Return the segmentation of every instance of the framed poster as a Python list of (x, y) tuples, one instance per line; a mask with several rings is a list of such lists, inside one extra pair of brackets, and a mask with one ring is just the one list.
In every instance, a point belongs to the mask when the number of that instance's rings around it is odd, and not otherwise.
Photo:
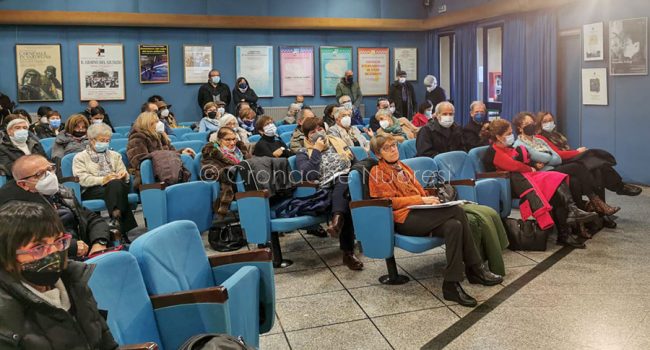
[(417, 66), (418, 62), (417, 55), (417, 48), (394, 48), (394, 76), (397, 80), (397, 71), (405, 71), (407, 74), (407, 81), (417, 81)]
[(273, 46), (236, 46), (236, 73), (237, 77), (243, 77), (247, 79), (250, 85), (255, 91), (258, 97), (273, 97)]
[(281, 96), (294, 96), (298, 95), (309, 96), (314, 96), (314, 47), (310, 46), (279, 46), (280, 58), (280, 82)]
[(582, 69), (582, 95), (583, 105), (608, 105), (607, 73), (606, 68), (595, 68), (593, 69)]
[(389, 86), (389, 48), (357, 48), (358, 56), (357, 62), (358, 64), (358, 76), (359, 84), (364, 96), (370, 96), (387, 95)]
[(603, 32), (603, 22), (594, 23), (583, 25), (583, 52), (585, 61), (596, 61), (604, 59)]
[(138, 46), (140, 83), (170, 83), (169, 68), (169, 49), (167, 45), (146, 45), (142, 44)]
[(320, 92), (321, 96), (336, 96), (336, 87), (347, 70), (352, 70), (352, 47), (320, 46), (320, 62), (319, 66), (320, 70)]
[(212, 68), (213, 63), (212, 50), (212, 46), (197, 46), (183, 45), (184, 82), (186, 84), (194, 84), (207, 82), (209, 73)]
[(123, 48), (123, 44), (78, 44), (80, 100), (84, 101), (91, 100), (125, 100), (125, 93), (124, 58)]
[(642, 18), (636, 18), (610, 21), (609, 26), (609, 42), (610, 40), (609, 53), (610, 75), (648, 75), (647, 56), (648, 56), (647, 47), (647, 17)]
[(61, 48), (59, 44), (45, 44), (41, 45), (31, 44), (16, 44), (16, 58), (18, 97), (18, 102), (47, 101), (63, 101), (63, 96), (62, 74), (61, 63)]

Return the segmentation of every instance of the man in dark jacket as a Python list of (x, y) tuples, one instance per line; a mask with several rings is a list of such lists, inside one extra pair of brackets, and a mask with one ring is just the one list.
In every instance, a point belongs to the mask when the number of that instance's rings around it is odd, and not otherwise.
[(480, 136), (480, 131), (489, 124), (486, 111), (487, 112), (485, 104), (481, 101), (474, 101), (470, 106), (470, 119), (462, 130), (463, 138), (463, 142), (465, 146), (465, 150), (468, 151), (475, 147), (485, 146), (489, 144), (488, 140)]
[(9, 121), (7, 125), (7, 131), (1, 135), (0, 142), (0, 175), (6, 175), (8, 180), (12, 178), (11, 171), (14, 162), (19, 158), (27, 154), (37, 154), (46, 157), (45, 151), (40, 143), (28, 130), (29, 125), (25, 120), (14, 115), (10, 115), (7, 119)]
[(431, 102), (434, 108), (439, 103), (447, 100), (446, 94), (444, 89), (438, 85), (438, 82), (436, 77), (432, 75), (428, 75), (424, 78), (423, 82), (426, 88), (425, 100), (427, 100)]
[[(12, 171), (14, 179), (0, 189), (0, 206), (10, 201), (14, 200), (37, 203), (54, 208), (59, 215), (67, 231), (72, 234), (75, 239), (84, 242), (88, 242), (90, 246), (89, 254), (106, 249), (110, 239), (109, 227), (105, 220), (95, 213), (86, 209), (79, 204), (72, 190), (58, 184), (58, 180), (52, 165), (45, 157), (38, 155), (30, 155), (19, 158), (14, 164)], [(73, 243), (70, 248), (70, 256), (78, 256), (76, 249), (78, 245)], [(80, 246), (85, 247), (85, 243)]]
[(395, 103), (395, 108), (394, 117), (398, 119), (404, 117), (411, 120), (417, 109), (417, 105), (413, 85), (407, 81), (407, 73), (403, 71), (398, 71), (398, 78), (391, 86), (389, 94), (389, 99)]
[(345, 72), (345, 75), (337, 85), (336, 90), (336, 99), (340, 102), (340, 98), (345, 95), (349, 96), (353, 105), (358, 109), (360, 108), (363, 99), (363, 95), (358, 82), (354, 82), (353, 73), (352, 69)]
[(454, 122), (454, 108), (452, 104), (448, 102), (441, 102), (436, 106), (435, 113), (435, 117), (428, 121), (426, 125), (422, 127), (418, 133), (416, 141), (417, 156), (435, 157), (438, 154), (453, 151), (464, 151), (465, 149), (463, 144), (461, 127)]
[(206, 103), (213, 102), (223, 101), (228, 112), (231, 100), (231, 92), (229, 86), (221, 81), (220, 71), (212, 69), (209, 73), (208, 82), (202, 85), (201, 86), (198, 92), (197, 100), (202, 111)]

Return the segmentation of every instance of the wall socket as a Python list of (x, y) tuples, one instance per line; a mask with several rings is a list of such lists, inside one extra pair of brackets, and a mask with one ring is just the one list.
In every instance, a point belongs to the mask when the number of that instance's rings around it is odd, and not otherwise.
[(447, 11), (447, 8), (445, 4), (438, 6), (438, 14), (443, 13)]

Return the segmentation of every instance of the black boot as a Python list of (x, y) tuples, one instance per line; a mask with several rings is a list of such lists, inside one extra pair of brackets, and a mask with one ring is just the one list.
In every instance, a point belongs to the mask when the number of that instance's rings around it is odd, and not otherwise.
[(573, 200), (572, 196), (567, 185), (563, 183), (557, 188), (556, 192), (561, 200), (565, 203), (565, 207), (568, 209), (567, 223), (584, 222), (592, 220), (597, 217), (597, 213), (587, 212), (579, 209)]
[(442, 285), (443, 295), (444, 299), (450, 301), (456, 302), (463, 306), (470, 307), (474, 307), (477, 305), (477, 301), (472, 297), (465, 292), (461, 286), (459, 282), (443, 281), (443, 287)]
[(493, 273), (483, 264), (477, 264), (467, 268), (466, 274), (468, 281), (472, 284), (481, 284), (485, 286), (492, 286), (501, 283), (503, 280), (502, 276)]
[(617, 227), (617, 223), (609, 216), (604, 216), (602, 217), (603, 221), (603, 225), (606, 229), (607, 228), (613, 229)]
[(568, 246), (579, 249), (584, 249), (587, 247), (584, 243), (579, 241), (570, 234), (568, 229), (564, 228), (560, 229), (558, 226), (558, 231), (557, 244), (561, 245)]

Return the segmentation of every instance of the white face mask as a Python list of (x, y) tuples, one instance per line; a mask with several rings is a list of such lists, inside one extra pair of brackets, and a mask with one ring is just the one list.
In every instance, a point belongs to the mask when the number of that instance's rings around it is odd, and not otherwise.
[(390, 126), (390, 125), (389, 121), (385, 120), (381, 120), (379, 123), (381, 128), (384, 129)]
[(344, 104), (343, 102), (343, 107), (349, 110), (352, 109), (352, 103), (350, 102), (345, 102)]
[(162, 134), (165, 130), (165, 126), (163, 122), (162, 121), (158, 121), (155, 128), (156, 132)]
[(400, 77), (399, 76), (398, 81), (400, 84), (404, 84), (406, 81), (406, 77)]
[(393, 114), (395, 113), (395, 107), (390, 107), (389, 109), (392, 115)]
[(94, 119), (93, 118), (92, 123), (97, 125), (103, 123), (103, 120), (99, 119)]
[(220, 116), (224, 114), (225, 113), (225, 109), (221, 107), (222, 108), (218, 108), (217, 113)]
[(555, 128), (555, 123), (553, 122), (542, 123), (542, 129), (547, 132), (552, 132)]
[(168, 117), (170, 113), (171, 112), (167, 109), (165, 109), (161, 111), (161, 116), (164, 117)]
[(263, 127), (264, 135), (269, 136), (273, 136), (276, 134), (277, 128), (275, 125), (276, 124), (270, 123), (272, 124), (268, 124)]
[(49, 121), (47, 117), (45, 116), (44, 116), (40, 118), (40, 123), (43, 124), (49, 124)]
[(451, 127), (453, 125), (454, 121), (454, 117), (453, 115), (449, 116), (450, 115), (444, 116), (444, 115), (440, 117), (439, 122), (442, 127), (447, 128)]
[(514, 135), (513, 134), (509, 134), (504, 141), (507, 146), (511, 146), (514, 143), (515, 139)]
[(438, 84), (437, 79), (436, 77), (433, 77), (433, 81), (431, 86), (432, 90), (436, 88)]
[(35, 189), (40, 193), (44, 195), (49, 196), (54, 194), (58, 192), (59, 188), (58, 179), (55, 173), (47, 171), (45, 175), (36, 183)]
[(341, 125), (346, 128), (349, 128), (351, 125), (351, 117), (349, 116), (345, 116), (341, 118)]
[(427, 86), (429, 87), (426, 87), (427, 92), (430, 92), (434, 90), (436, 88), (432, 86)]

